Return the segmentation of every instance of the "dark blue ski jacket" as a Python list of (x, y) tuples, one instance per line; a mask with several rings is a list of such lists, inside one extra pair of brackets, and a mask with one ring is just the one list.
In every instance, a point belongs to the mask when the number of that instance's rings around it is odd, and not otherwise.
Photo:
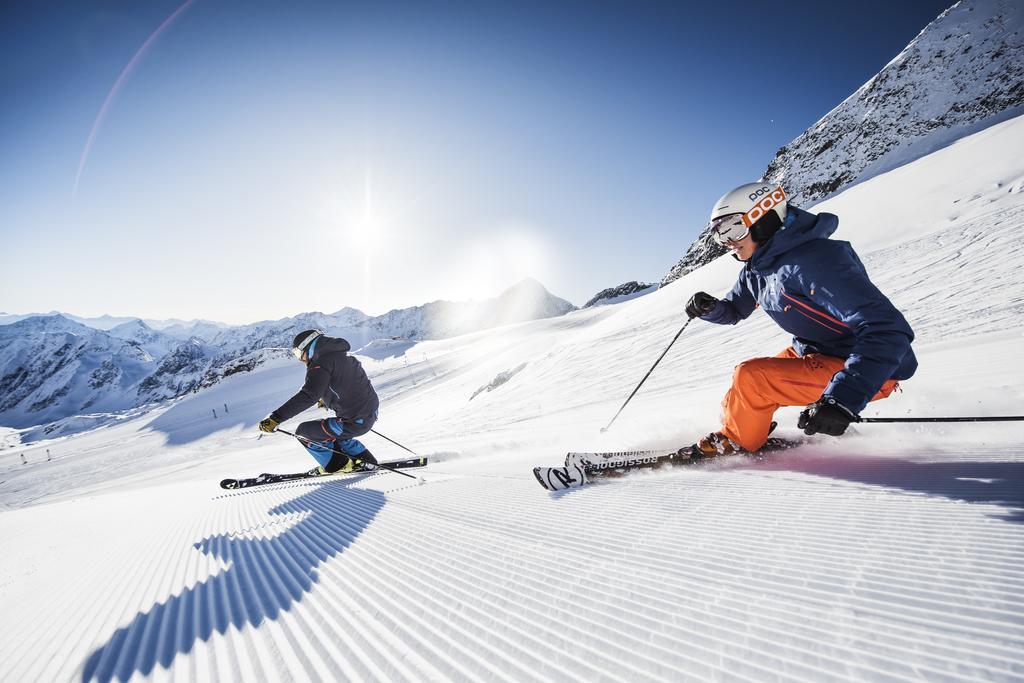
[(372, 417), (376, 420), (376, 414), (379, 407), (379, 399), (359, 360), (347, 354), (351, 347), (348, 340), (321, 335), (314, 340), (307, 351), (309, 359), (304, 385), (294, 396), (273, 412), (272, 416), (279, 422), (287, 421), (322, 400), (327, 408), (333, 411), (342, 422), (353, 422), (358, 419), (367, 420)]
[(846, 359), (844, 369), (835, 374), (823, 393), (858, 414), (888, 379), (908, 380), (917, 369), (917, 360), (911, 348), (914, 334), (905, 318), (870, 280), (862, 263), (849, 242), (827, 239), (838, 228), (838, 216), (826, 213), (816, 215), (791, 206), (783, 227), (768, 241), (760, 246), (744, 267), (733, 289), (702, 319), (719, 324), (734, 324), (748, 317), (758, 305), (782, 328), (793, 335), (793, 347), (801, 355), (819, 353)]

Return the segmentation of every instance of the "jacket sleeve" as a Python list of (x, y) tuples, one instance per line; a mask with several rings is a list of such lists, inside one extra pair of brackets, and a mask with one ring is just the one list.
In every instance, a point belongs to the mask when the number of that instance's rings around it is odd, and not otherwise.
[(848, 243), (834, 242), (836, 253), (827, 259), (813, 259), (799, 267), (799, 280), (804, 296), (848, 327), (856, 340), (842, 370), (836, 373), (823, 392), (856, 414), (860, 413), (885, 382), (891, 378), (910, 349), (914, 334), (904, 316), (870, 280), (858, 257)]
[(717, 324), (728, 324), (733, 325), (748, 317), (756, 307), (757, 302), (747, 286), (745, 278), (746, 268), (741, 273), (732, 289), (718, 303), (712, 312), (700, 318), (706, 321)]
[(312, 406), (322, 397), (330, 382), (330, 373), (328, 369), (319, 365), (308, 367), (304, 385), (294, 396), (273, 412), (274, 416), (281, 422), (287, 421)]

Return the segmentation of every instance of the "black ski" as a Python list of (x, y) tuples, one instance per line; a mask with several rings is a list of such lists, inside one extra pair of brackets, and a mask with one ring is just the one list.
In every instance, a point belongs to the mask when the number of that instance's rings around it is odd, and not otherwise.
[(534, 467), (534, 474), (540, 484), (547, 490), (554, 491), (581, 486), (596, 477), (616, 477), (638, 469), (668, 467), (689, 467), (717, 461), (759, 460), (770, 453), (798, 446), (805, 442), (772, 437), (755, 453), (737, 453), (726, 455), (707, 456), (689, 446), (674, 450), (644, 450), (613, 452), (568, 452), (564, 467)]
[[(233, 479), (225, 479), (220, 482), (221, 488), (230, 490), (298, 480), (337, 476), (344, 474), (356, 474), (387, 471), (384, 467), (378, 468), (371, 465), (364, 465), (345, 473), (321, 474), (318, 467), (305, 472), (281, 474), (264, 473), (255, 478)], [(422, 467), (428, 465), (428, 457), (416, 457), (408, 459), (396, 461), (383, 462), (379, 465), (394, 469), (402, 469)]]
[(767, 454), (799, 446), (804, 442), (774, 437), (770, 437), (766, 443), (754, 453), (741, 452), (724, 455), (707, 456), (699, 451), (694, 452), (691, 445), (672, 451), (637, 451), (618, 453), (567, 453), (567, 463), (572, 455), (582, 456), (588, 463), (585, 469), (589, 476), (605, 474), (610, 477), (630, 470), (668, 466), (677, 467), (686, 467), (734, 458), (752, 460), (758, 460)]

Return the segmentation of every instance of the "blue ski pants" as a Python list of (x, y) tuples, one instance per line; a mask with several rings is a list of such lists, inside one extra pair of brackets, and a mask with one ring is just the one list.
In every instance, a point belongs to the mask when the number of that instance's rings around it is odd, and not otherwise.
[(341, 452), (352, 459), (366, 452), (367, 448), (356, 437), (367, 433), (372, 427), (377, 417), (376, 413), (369, 418), (360, 418), (353, 420), (344, 420), (333, 418), (303, 422), (296, 428), (296, 434), (310, 441), (303, 444), (306, 449), (321, 466), (327, 468), (335, 452)]

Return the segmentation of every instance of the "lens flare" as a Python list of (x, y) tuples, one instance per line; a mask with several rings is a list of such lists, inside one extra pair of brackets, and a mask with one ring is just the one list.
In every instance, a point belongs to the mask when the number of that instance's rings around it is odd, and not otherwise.
[(75, 176), (72, 191), (72, 196), (76, 196), (82, 174), (92, 147), (99, 131), (117, 94), (123, 87), (143, 57), (150, 48), (169, 27), (193, 4), (196, 0), (187, 0), (164, 21), (147, 39), (128, 62), (111, 88), (98, 112), (83, 149)]

